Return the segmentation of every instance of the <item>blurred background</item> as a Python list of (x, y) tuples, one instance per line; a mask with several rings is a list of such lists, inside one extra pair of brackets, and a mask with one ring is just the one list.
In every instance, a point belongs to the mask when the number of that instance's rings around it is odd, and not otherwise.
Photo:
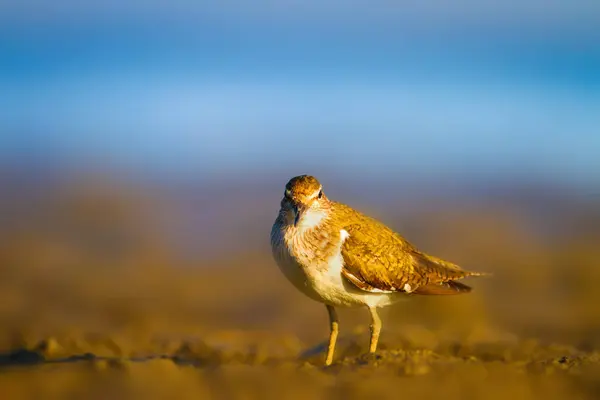
[[(122, 358), (184, 351), (197, 357), (233, 349), (239, 357), (295, 357), (327, 337), (325, 308), (300, 295), (281, 275), (271, 258), (268, 237), (287, 179), (305, 172), (319, 177), (328, 195), (383, 220), (423, 250), (472, 269), (493, 272), (495, 278), (470, 281), (476, 291), (465, 297), (419, 299), (385, 310), (382, 349), (430, 349), (442, 354), (527, 361), (531, 340), (539, 346), (561, 343), (574, 351), (597, 351), (600, 341), (600, 109), (600, 3), (592, 0), (483, 2), (479, 1), (263, 1), (120, 1), (27, 0), (0, 3), (0, 289), (0, 366), (83, 354)], [(357, 355), (366, 349), (368, 316), (363, 311), (342, 311), (342, 342), (339, 357)], [(24, 386), (12, 377), (3, 386), (15, 397)], [(528, 381), (518, 381), (516, 393), (533, 396)], [(511, 390), (502, 374), (497, 386), (504, 396)], [(37, 393), (53, 393), (41, 377)], [(587, 387), (597, 389), (596, 374)], [(564, 393), (551, 386), (546, 394)]]

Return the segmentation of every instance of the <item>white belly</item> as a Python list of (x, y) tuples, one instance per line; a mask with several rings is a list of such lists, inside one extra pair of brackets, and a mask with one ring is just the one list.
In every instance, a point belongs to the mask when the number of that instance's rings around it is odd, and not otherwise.
[(345, 286), (350, 284), (345, 282), (340, 273), (336, 274), (329, 270), (319, 268), (302, 266), (297, 262), (292, 259), (286, 257), (287, 259), (278, 260), (279, 267), (284, 274), (293, 285), (306, 295), (314, 300), (328, 304), (338, 306), (356, 306), (365, 305), (364, 296), (362, 293), (354, 293), (354, 290)]

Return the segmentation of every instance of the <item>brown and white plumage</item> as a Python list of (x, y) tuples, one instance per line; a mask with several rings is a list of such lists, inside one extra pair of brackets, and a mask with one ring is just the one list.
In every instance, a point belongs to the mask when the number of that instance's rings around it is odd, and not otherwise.
[(377, 315), (376, 308), (386, 306), (411, 294), (443, 295), (470, 292), (470, 287), (455, 281), (468, 276), (482, 274), (463, 270), (455, 264), (422, 253), (402, 237), (382, 223), (340, 203), (329, 200), (324, 194), (318, 180), (312, 176), (302, 175), (293, 178), (287, 183), (280, 210), (271, 232), (271, 244), (274, 257), (280, 269), (295, 287), (312, 299), (326, 304), (331, 321), (331, 335), (326, 364), (331, 364), (337, 333), (337, 319), (334, 306), (365, 306), (370, 310), (372, 318), (371, 352), (376, 350), (381, 322)]

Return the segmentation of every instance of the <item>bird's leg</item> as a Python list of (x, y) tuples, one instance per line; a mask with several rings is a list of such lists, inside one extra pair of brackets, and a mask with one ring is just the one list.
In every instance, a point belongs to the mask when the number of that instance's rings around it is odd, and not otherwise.
[(332, 364), (335, 347), (339, 329), (339, 326), (337, 313), (334, 307), (330, 305), (326, 305), (329, 316), (330, 324), (330, 334), (328, 347), (325, 365), (328, 366)]
[(370, 324), (371, 334), (369, 352), (374, 353), (377, 348), (379, 336), (381, 329), (381, 324), (382, 326), (381, 320), (377, 313), (377, 309), (374, 307), (369, 307), (371, 318), (371, 326)]

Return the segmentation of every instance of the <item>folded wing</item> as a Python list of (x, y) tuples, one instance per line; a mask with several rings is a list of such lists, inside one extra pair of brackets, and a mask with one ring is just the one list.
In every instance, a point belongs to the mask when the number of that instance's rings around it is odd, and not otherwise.
[(344, 265), (341, 272), (345, 278), (360, 289), (371, 292), (402, 292), (429, 295), (441, 295), (465, 293), (471, 291), (469, 286), (454, 281), (469, 276), (482, 274), (463, 270), (456, 265), (422, 253), (396, 233), (382, 224), (356, 224), (343, 228), (349, 233), (341, 248)]

